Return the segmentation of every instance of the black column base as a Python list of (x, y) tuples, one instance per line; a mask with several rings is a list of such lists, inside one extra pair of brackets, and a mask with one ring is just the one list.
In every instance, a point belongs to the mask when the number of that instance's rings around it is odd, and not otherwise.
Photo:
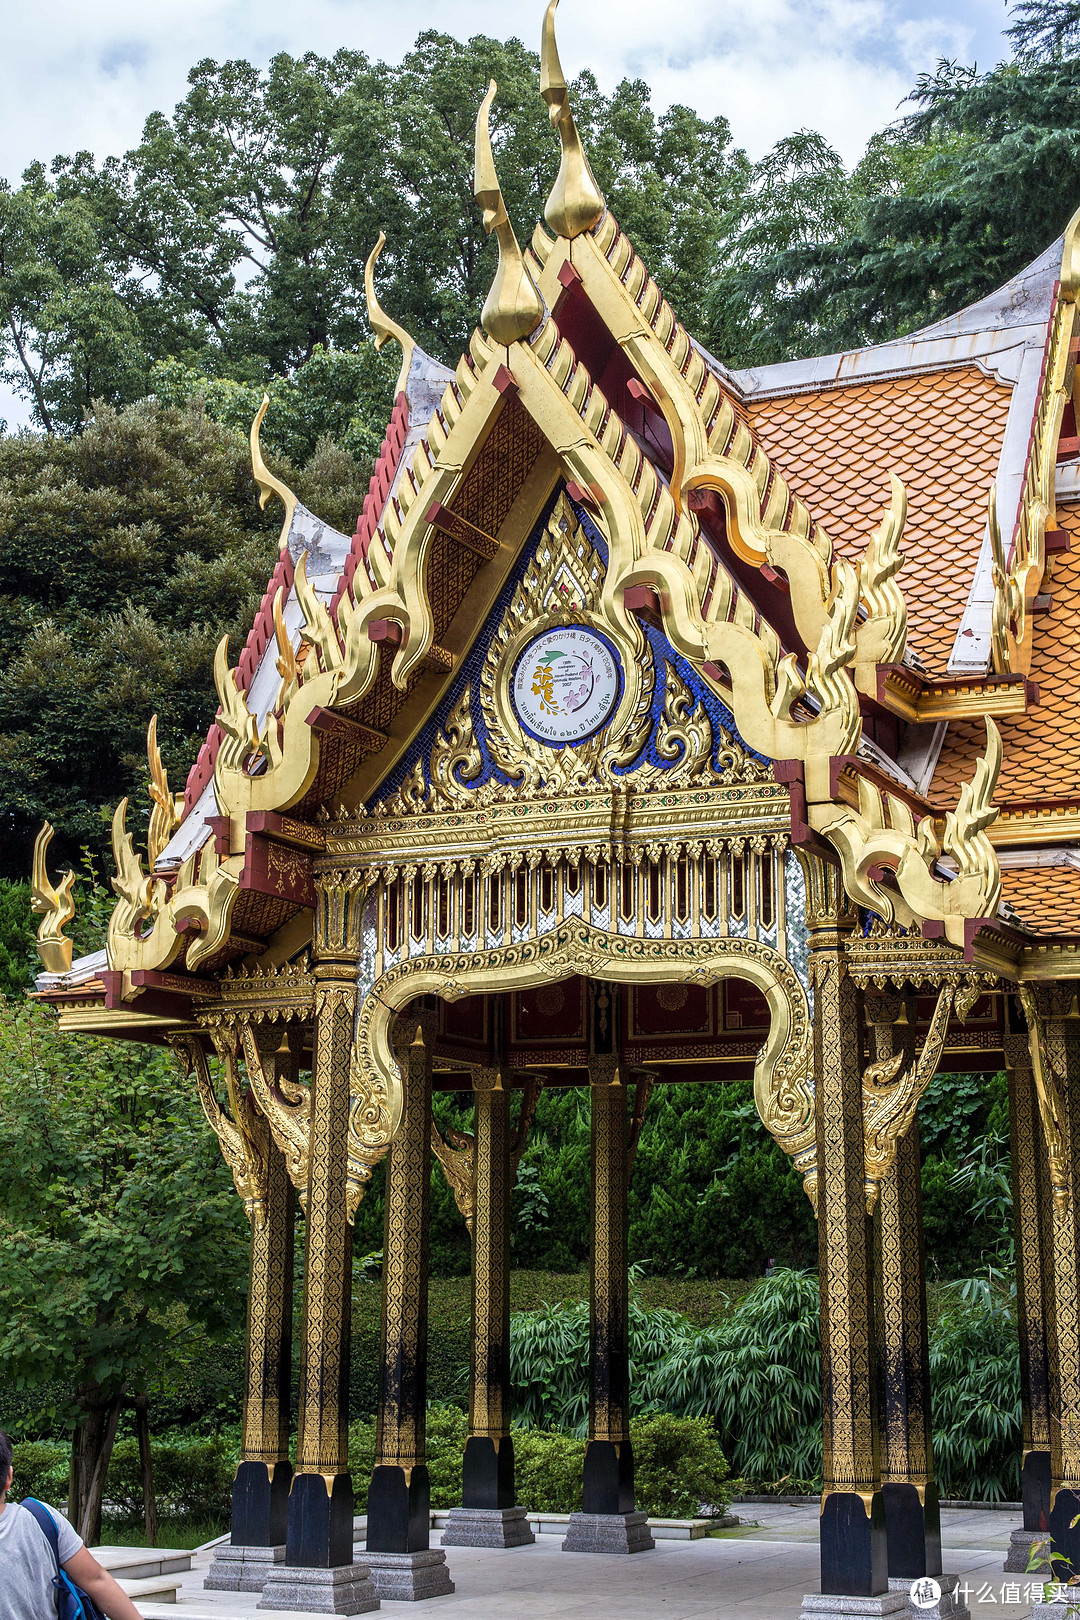
[(330, 1491), (322, 1474), (298, 1474), (294, 1476), (289, 1497), (285, 1563), (289, 1566), (328, 1568), (352, 1564), (354, 1500), (351, 1478), (347, 1472), (334, 1475)]
[(1023, 1508), (1023, 1530), (1046, 1532), (1049, 1528), (1051, 1508), (1051, 1476), (1050, 1453), (1044, 1450), (1031, 1450), (1025, 1455), (1021, 1475), (1021, 1489)]
[(508, 1433), (496, 1441), (488, 1436), (470, 1436), (466, 1442), (463, 1460), (463, 1486), (462, 1507), (470, 1509), (504, 1509), (516, 1506), (515, 1491), (514, 1449), (512, 1437)]
[(927, 1484), (922, 1502), (915, 1484), (886, 1481), (882, 1487), (888, 1550), (888, 1574), (890, 1579), (912, 1579), (939, 1575), (942, 1571), (938, 1489), (934, 1483)]
[(820, 1516), (820, 1548), (821, 1592), (825, 1594), (855, 1596), (876, 1596), (888, 1591), (888, 1556), (883, 1499), (880, 1491), (874, 1494), (869, 1517), (861, 1496), (852, 1492), (834, 1492), (825, 1497)]
[(1080, 1492), (1067, 1488), (1060, 1488), (1049, 1517), (1050, 1551), (1053, 1576), (1056, 1581), (1067, 1581), (1080, 1571), (1080, 1523), (1073, 1528), (1073, 1521), (1080, 1517)]
[(605, 1440), (588, 1440), (583, 1473), (583, 1512), (590, 1515), (628, 1514), (634, 1512), (634, 1467), (631, 1443), (628, 1439), (618, 1444)]
[(404, 1467), (397, 1465), (375, 1465), (368, 1496), (366, 1545), (369, 1552), (403, 1554), (428, 1550), (430, 1529), (430, 1487), (427, 1466), (415, 1466), (407, 1473)]
[(286, 1458), (271, 1466), (261, 1461), (240, 1462), (232, 1489), (231, 1542), (233, 1546), (269, 1547), (282, 1545), (286, 1541), (292, 1465)]

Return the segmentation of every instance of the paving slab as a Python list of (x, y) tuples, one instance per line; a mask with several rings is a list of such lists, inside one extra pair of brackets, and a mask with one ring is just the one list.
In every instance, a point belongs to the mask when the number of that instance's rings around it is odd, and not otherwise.
[[(409, 1605), (409, 1614), (444, 1614), (447, 1620), (691, 1620), (797, 1620), (804, 1593), (817, 1589), (817, 1508), (782, 1504), (746, 1504), (734, 1510), (756, 1522), (698, 1540), (658, 1541), (655, 1549), (626, 1558), (562, 1552), (557, 1536), (539, 1536), (534, 1544), (506, 1550), (448, 1547), (447, 1558), (456, 1592)], [(951, 1508), (942, 1512), (943, 1539), (949, 1548), (948, 1567), (972, 1587), (968, 1602), (974, 1620), (1022, 1620), (1030, 1614), (1030, 1601), (1005, 1602), (1004, 1548), (1018, 1515)], [(257, 1594), (203, 1592), (201, 1584), (212, 1554), (206, 1549), (193, 1555), (193, 1569), (183, 1574), (176, 1604), (138, 1604), (145, 1620), (273, 1620), (273, 1612), (257, 1610)], [(991, 1529), (995, 1532), (980, 1543), (971, 1538), (971, 1528)], [(383, 1603), (384, 1613), (403, 1613), (394, 1602)]]

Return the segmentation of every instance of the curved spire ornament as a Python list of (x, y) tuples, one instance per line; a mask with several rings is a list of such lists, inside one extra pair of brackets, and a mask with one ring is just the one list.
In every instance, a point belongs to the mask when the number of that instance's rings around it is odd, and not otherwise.
[(594, 227), (604, 215), (606, 204), (591, 169), (570, 108), (569, 93), (558, 52), (555, 31), (555, 14), (559, 0), (550, 0), (545, 15), (542, 34), (540, 87), (542, 96), (548, 106), (550, 120), (560, 139), (562, 150), (560, 169), (546, 203), (544, 212), (547, 223), (558, 236), (571, 240)]
[(492, 79), (477, 116), (475, 139), (474, 196), (482, 208), (485, 231), (496, 236), (499, 250), (498, 267), (482, 311), (482, 324), (492, 341), (507, 347), (531, 334), (545, 317), (543, 300), (526, 266), (505, 206), (492, 152), (489, 119), (491, 106), (498, 86)]
[(261, 451), (260, 434), (261, 426), (270, 404), (269, 395), (265, 393), (250, 430), (250, 449), (253, 478), (260, 492), (259, 503), (260, 509), (264, 511), (272, 495), (276, 494), (285, 506), (285, 516), (279, 538), (279, 551), (285, 550), (298, 500), (295, 494), (266, 467)]
[(73, 942), (62, 932), (75, 915), (75, 905), (71, 893), (77, 876), (72, 869), (63, 875), (58, 887), (54, 887), (49, 877), (46, 862), (47, 851), (55, 830), (46, 820), (37, 836), (34, 847), (31, 892), (31, 910), (42, 919), (37, 934), (37, 952), (46, 972), (60, 974), (70, 971), (73, 957)]
[(365, 263), (364, 278), (367, 312), (369, 320), (375, 334), (374, 345), (378, 353), (391, 338), (399, 343), (402, 351), (402, 361), (395, 387), (395, 396), (404, 391), (411, 366), (415, 345), (415, 341), (403, 327), (386, 315), (379, 302), (374, 288), (374, 268), (385, 244), (385, 233), (380, 230), (377, 242)]

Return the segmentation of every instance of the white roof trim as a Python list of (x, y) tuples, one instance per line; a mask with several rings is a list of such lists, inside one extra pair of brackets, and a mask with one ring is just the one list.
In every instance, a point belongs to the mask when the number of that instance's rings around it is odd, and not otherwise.
[[(1038, 342), (1025, 347), (1020, 373), (1011, 401), (1000, 452), (996, 479), (998, 522), (1007, 547), (1011, 542), (1023, 492), (1033, 420), (1038, 404), (1045, 343), (1045, 327)], [(993, 559), (989, 528), (986, 524), (968, 598), (948, 664), (949, 674), (982, 673), (989, 669), (992, 649), (992, 615), (994, 598)]]
[(954, 369), (974, 365), (1003, 384), (1015, 384), (1026, 345), (1044, 340), (1046, 323), (924, 340), (911, 338), (872, 348), (790, 362), (734, 373), (743, 396), (755, 400), (857, 385), (931, 371)]

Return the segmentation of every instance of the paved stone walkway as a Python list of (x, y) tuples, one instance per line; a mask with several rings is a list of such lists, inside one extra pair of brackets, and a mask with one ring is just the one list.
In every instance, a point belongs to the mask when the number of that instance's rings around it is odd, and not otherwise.
[[(385, 1612), (445, 1615), (450, 1620), (682, 1620), (796, 1620), (803, 1594), (817, 1585), (817, 1505), (743, 1504), (734, 1510), (756, 1522), (694, 1542), (659, 1542), (654, 1551), (625, 1557), (562, 1553), (559, 1536), (540, 1536), (532, 1546), (506, 1551), (449, 1549), (448, 1558), (457, 1589), (454, 1595), (408, 1606), (384, 1603)], [(1030, 1612), (1030, 1602), (1003, 1602), (1005, 1580), (1002, 1568), (1010, 1531), (1020, 1523), (1017, 1513), (951, 1509), (943, 1511), (943, 1542), (948, 1550), (945, 1566), (973, 1587), (969, 1602), (973, 1620), (1018, 1620)], [(211, 1555), (202, 1552), (182, 1585), (177, 1606), (144, 1604), (145, 1620), (271, 1620), (250, 1595), (203, 1592), (200, 1585)], [(993, 1595), (993, 1601), (976, 1596), (983, 1587)]]

